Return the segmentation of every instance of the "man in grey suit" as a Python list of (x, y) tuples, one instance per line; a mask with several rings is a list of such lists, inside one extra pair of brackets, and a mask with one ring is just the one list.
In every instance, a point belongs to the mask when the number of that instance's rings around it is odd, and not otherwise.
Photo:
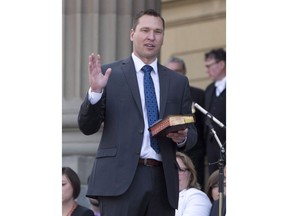
[(165, 22), (163, 18), (156, 11), (149, 9), (136, 15), (130, 34), (130, 39), (133, 43), (133, 52), (129, 58), (102, 66), (100, 56), (92, 53), (89, 57), (89, 80), (90, 88), (80, 108), (78, 119), (79, 128), (84, 134), (89, 135), (98, 131), (104, 122), (103, 132), (88, 185), (87, 197), (95, 198), (99, 200), (101, 216), (151, 216), (160, 215), (173, 216), (178, 205), (179, 184), (178, 169), (175, 153), (178, 149), (188, 149), (193, 147), (197, 140), (197, 132), (194, 124), (183, 130), (168, 134), (164, 137), (156, 137), (160, 152), (156, 151), (150, 146), (151, 140), (149, 130), (147, 109), (145, 101), (144, 72), (143, 66), (148, 65), (152, 67), (151, 76), (154, 84), (160, 119), (173, 114), (191, 114), (191, 107), (192, 103), (190, 95), (189, 83), (187, 78), (172, 71), (159, 63), (157, 57), (163, 43)]

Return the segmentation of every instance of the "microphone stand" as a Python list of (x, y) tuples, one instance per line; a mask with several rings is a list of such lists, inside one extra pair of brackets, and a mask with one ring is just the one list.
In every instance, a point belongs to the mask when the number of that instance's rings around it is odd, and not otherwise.
[(219, 171), (219, 208), (219, 216), (222, 216), (223, 212), (223, 204), (224, 186), (224, 160), (225, 150), (218, 137), (216, 132), (213, 127), (211, 121), (212, 120), (208, 117), (206, 120), (206, 123), (209, 128), (211, 132), (211, 133), (216, 140), (218, 144), (220, 149), (220, 153), (219, 157), (220, 157), (218, 161)]

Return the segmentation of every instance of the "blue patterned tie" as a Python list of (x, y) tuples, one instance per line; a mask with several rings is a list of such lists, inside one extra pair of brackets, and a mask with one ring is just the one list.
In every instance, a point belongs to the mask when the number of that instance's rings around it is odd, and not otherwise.
[[(150, 126), (154, 123), (159, 119), (158, 109), (156, 96), (153, 81), (151, 76), (151, 72), (153, 69), (150, 65), (146, 65), (142, 67), (142, 71), (144, 71), (144, 90), (146, 107), (147, 111), (148, 121), (148, 125)], [(157, 141), (156, 137), (152, 137), (150, 133), (151, 148), (152, 147), (155, 151), (156, 153), (160, 153), (160, 150)]]

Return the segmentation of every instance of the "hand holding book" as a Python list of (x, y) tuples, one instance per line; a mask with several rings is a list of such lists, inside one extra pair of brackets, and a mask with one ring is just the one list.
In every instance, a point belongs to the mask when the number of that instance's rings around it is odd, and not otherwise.
[(172, 132), (176, 132), (180, 130), (183, 130), (188, 127), (188, 125), (195, 122), (194, 116), (192, 115), (170, 115), (156, 122), (151, 126), (149, 128), (150, 133), (151, 131), (152, 136), (165, 136), (169, 133)]

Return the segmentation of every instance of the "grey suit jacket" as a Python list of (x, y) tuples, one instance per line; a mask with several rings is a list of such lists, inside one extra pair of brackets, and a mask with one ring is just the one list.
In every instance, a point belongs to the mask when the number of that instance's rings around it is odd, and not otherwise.
[[(101, 100), (94, 105), (91, 105), (87, 96), (81, 106), (78, 118), (79, 129), (85, 134), (89, 135), (98, 131), (103, 121), (104, 123), (103, 132), (90, 178), (87, 193), (87, 197), (108, 196), (115, 196), (123, 194), (129, 187), (133, 179), (138, 163), (143, 138), (144, 126), (143, 114), (136, 73), (132, 57), (102, 67), (102, 71), (106, 71), (107, 67), (113, 69), (103, 93)], [(159, 117), (162, 118), (170, 114), (191, 114), (191, 101), (188, 78), (178, 74), (159, 64), (158, 68), (160, 87), (160, 108)], [(177, 208), (179, 189), (178, 172), (175, 153), (177, 149), (177, 145), (170, 139), (166, 138), (158, 138), (162, 158), (163, 166), (167, 188), (168, 197), (170, 204), (173, 208)], [(196, 129), (193, 125), (189, 127), (187, 140), (183, 150), (191, 148), (194, 146), (197, 140), (197, 133)]]

